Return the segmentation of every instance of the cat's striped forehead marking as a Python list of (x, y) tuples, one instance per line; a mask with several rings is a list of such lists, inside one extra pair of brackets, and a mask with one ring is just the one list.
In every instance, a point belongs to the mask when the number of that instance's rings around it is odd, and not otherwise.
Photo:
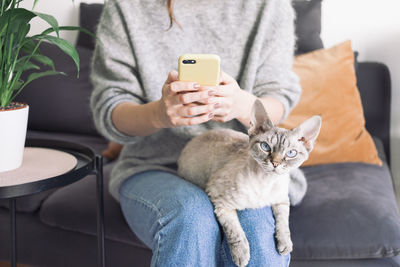
[(290, 145), (290, 141), (288, 137), (285, 133), (275, 132), (270, 137), (268, 141), (269, 141), (270, 145), (274, 146), (275, 147), (289, 147)]

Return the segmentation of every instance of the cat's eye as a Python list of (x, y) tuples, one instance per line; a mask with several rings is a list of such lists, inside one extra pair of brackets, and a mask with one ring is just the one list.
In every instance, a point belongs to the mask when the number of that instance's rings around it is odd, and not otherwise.
[(290, 158), (293, 158), (297, 156), (297, 151), (294, 149), (289, 150), (287, 153), (286, 151), (286, 155)]
[(271, 150), (270, 146), (265, 142), (261, 142), (260, 145), (262, 150), (267, 151), (265, 152), (270, 152)]

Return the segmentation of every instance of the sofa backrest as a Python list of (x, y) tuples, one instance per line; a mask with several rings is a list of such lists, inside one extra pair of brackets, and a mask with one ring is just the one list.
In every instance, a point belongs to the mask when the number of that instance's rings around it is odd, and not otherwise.
[(357, 78), (357, 85), (361, 96), (366, 124), (367, 130), (374, 136), (378, 137), (383, 143), (385, 151), (387, 162), (390, 163), (390, 135), (391, 101), (391, 82), (390, 73), (388, 67), (382, 63), (372, 62), (359, 62), (356, 72)]

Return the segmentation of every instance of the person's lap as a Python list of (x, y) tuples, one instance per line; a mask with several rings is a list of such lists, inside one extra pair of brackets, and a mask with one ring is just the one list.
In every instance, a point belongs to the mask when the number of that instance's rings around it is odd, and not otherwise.
[[(127, 179), (120, 188), (120, 196), (121, 208), (127, 222), (134, 233), (153, 251), (152, 266), (234, 266), (227, 243), (224, 239), (222, 230), (213, 212), (213, 207), (206, 193), (198, 187), (171, 173), (159, 171), (147, 171), (135, 175)], [(291, 256), (281, 256), (276, 252), (274, 237), (275, 224), (271, 208), (266, 207), (262, 209), (249, 209), (237, 212), (239, 219), (249, 241), (250, 247), (250, 261), (248, 266), (288, 266)]]

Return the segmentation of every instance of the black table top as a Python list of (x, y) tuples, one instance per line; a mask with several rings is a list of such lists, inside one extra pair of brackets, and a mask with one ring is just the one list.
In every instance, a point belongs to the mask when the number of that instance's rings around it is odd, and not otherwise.
[(83, 178), (89, 174), (95, 169), (96, 155), (92, 149), (83, 145), (65, 141), (38, 139), (31, 139), (27, 138), (25, 144), (26, 147), (33, 147), (50, 148), (69, 153), (77, 158), (77, 165), (70, 171), (61, 175), (38, 181), (3, 187), (0, 187), (0, 198), (11, 198), (24, 196), (33, 194), (70, 184)]

